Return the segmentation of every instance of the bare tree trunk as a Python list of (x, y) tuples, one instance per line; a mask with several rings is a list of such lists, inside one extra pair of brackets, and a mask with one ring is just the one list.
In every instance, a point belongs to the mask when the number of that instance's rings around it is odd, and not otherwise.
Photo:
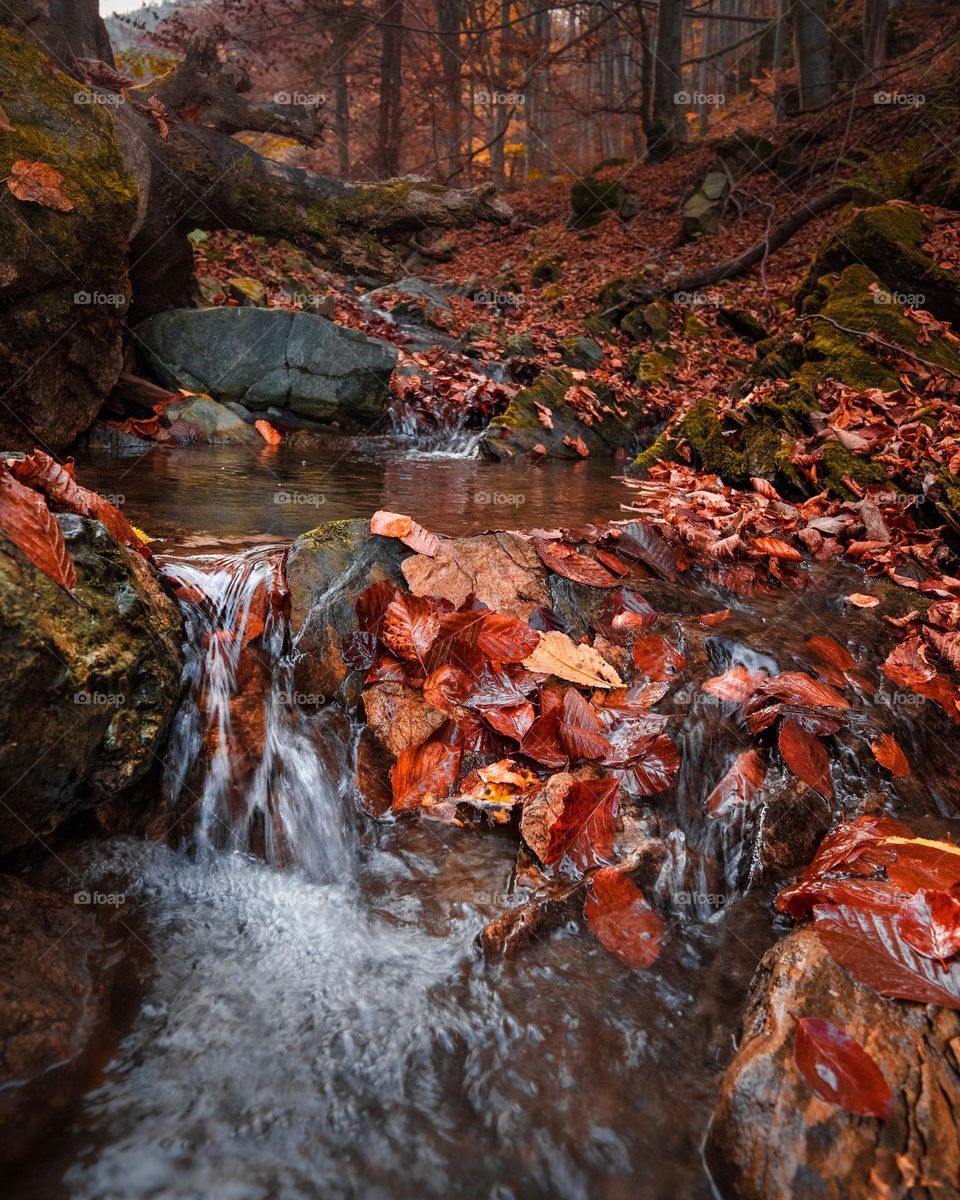
[(382, 30), (377, 149), (375, 158), (378, 173), (382, 179), (398, 175), (400, 168), (402, 73), (404, 0), (384, 0), (381, 22)]
[(826, 21), (826, 0), (794, 0), (794, 27), (796, 54), (800, 77), (800, 107), (802, 111), (818, 110), (828, 104), (832, 97), (829, 56), (830, 47), (828, 27)]
[(345, 51), (338, 54), (334, 72), (334, 115), (333, 130), (337, 139), (338, 161), (338, 169), (341, 174), (348, 175), (351, 169), (350, 138), (349, 93), (347, 56)]
[(864, 0), (863, 9), (863, 57), (866, 68), (871, 73), (880, 70), (886, 63), (886, 49), (888, 0)]
[(443, 140), (441, 172), (446, 179), (454, 179), (462, 169), (461, 159), (463, 120), (463, 104), (461, 88), (461, 72), (462, 60), (461, 45), (462, 5), (461, 0), (433, 0), (438, 23), (438, 38), (443, 80), (443, 93), (445, 109), (443, 116), (444, 136)]
[(685, 131), (684, 106), (676, 99), (683, 90), (682, 63), (684, 0), (659, 0), (655, 74), (654, 73), (652, 140), (647, 152), (656, 160), (668, 157), (684, 140)]

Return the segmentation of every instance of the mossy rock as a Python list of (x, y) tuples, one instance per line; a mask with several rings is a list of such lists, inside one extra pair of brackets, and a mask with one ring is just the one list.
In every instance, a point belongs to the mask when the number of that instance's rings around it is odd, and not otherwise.
[(562, 339), (558, 344), (562, 361), (567, 365), (586, 370), (591, 370), (599, 366), (604, 354), (602, 347), (593, 339), (580, 335), (573, 335)]
[(548, 256), (535, 256), (531, 261), (531, 279), (534, 286), (541, 287), (545, 284), (557, 282), (562, 276), (562, 265), (560, 261)]
[(635, 381), (642, 386), (651, 386), (664, 382), (671, 374), (680, 361), (679, 351), (669, 347), (657, 350), (650, 350), (643, 354), (633, 353), (628, 361), (628, 367)]
[(639, 199), (618, 181), (603, 181), (593, 178), (575, 182), (571, 189), (571, 206), (573, 211), (572, 226), (576, 228), (588, 228), (596, 224), (610, 211), (624, 220), (628, 220), (639, 212)]
[(642, 341), (650, 338), (659, 341), (669, 337), (672, 318), (672, 311), (668, 305), (659, 300), (632, 308), (624, 315), (620, 323), (621, 330), (629, 337), (636, 341)]
[(535, 358), (538, 352), (536, 346), (528, 335), (521, 332), (510, 334), (503, 345), (506, 357)]
[(756, 344), (767, 339), (769, 335), (762, 323), (750, 312), (741, 308), (721, 306), (718, 311), (719, 319), (739, 337), (748, 342)]
[(182, 664), (182, 621), (174, 603), (162, 592), (153, 569), (136, 552), (118, 546), (99, 522), (71, 515), (57, 517), (77, 572), (77, 584), (69, 596), (5, 538), (0, 537), (0, 669), (4, 683), (0, 699), (0, 778), (8, 781), (9, 793), (0, 813), (0, 854), (45, 835), (75, 813), (101, 805), (144, 777), (155, 763), (178, 699)]
[(729, 178), (725, 171), (711, 170), (706, 175), (700, 185), (688, 198), (683, 206), (681, 233), (681, 242), (687, 242), (715, 234), (719, 230), (720, 224), (722, 201), (729, 188)]
[(126, 262), (127, 243), (137, 214), (138, 188), (125, 166), (107, 105), (76, 102), (77, 93), (87, 90), (51, 65), (49, 58), (8, 31), (0, 30), (0, 95), (13, 132), (0, 132), (0, 178), (6, 177), (17, 160), (46, 163), (63, 176), (62, 191), (75, 207), (65, 214), (6, 194), (0, 209), (0, 391), (5, 399), (0, 414), (0, 447), (32, 449), (37, 442), (62, 449), (90, 425), (122, 369), (121, 336), (130, 293)]
[(819, 311), (819, 307), (811, 310), (811, 302), (817, 306), (822, 277), (841, 272), (855, 263), (870, 269), (894, 301), (899, 297), (923, 297), (914, 307), (924, 308), (960, 328), (960, 277), (938, 266), (921, 248), (932, 229), (932, 223), (918, 208), (897, 201), (862, 210), (841, 224), (819, 249), (796, 295), (797, 312)]
[[(612, 409), (613, 394), (606, 388), (596, 388), (600, 401), (610, 406), (611, 411), (604, 413), (603, 420), (588, 426), (579, 420), (577, 412), (563, 399), (567, 390), (577, 382), (568, 370), (552, 369), (541, 373), (531, 385), (518, 391), (504, 413), (493, 418), (481, 436), (480, 451), (489, 457), (502, 460), (528, 453), (538, 444), (545, 447), (550, 458), (575, 459), (579, 457), (577, 451), (563, 442), (563, 437), (581, 438), (592, 456), (610, 458), (621, 448), (631, 452), (638, 444), (638, 431), (650, 425), (654, 418), (637, 402), (618, 397), (615, 402), (626, 415), (622, 416)], [(550, 410), (553, 428), (548, 430), (539, 420), (537, 402)]]

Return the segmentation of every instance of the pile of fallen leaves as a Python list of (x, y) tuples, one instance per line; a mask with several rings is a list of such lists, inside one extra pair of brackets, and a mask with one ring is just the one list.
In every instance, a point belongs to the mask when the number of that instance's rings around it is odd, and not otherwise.
[(77, 483), (72, 464), (62, 465), (42, 451), (36, 449), (32, 455), (0, 459), (0, 530), (42, 571), (56, 583), (69, 590), (76, 585), (76, 571), (59, 525), (51, 510), (73, 513), (101, 521), (117, 542), (149, 557), (148, 538), (129, 523), (119, 510), (103, 497)]

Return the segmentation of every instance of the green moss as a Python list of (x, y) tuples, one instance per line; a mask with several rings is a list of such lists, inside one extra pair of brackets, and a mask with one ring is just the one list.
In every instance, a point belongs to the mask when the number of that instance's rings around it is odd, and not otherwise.
[(597, 223), (607, 212), (614, 212), (624, 219), (629, 219), (639, 211), (639, 204), (636, 197), (618, 181), (603, 181), (593, 178), (575, 182), (571, 189), (571, 205), (574, 215), (572, 223), (577, 228), (587, 228)]
[(534, 256), (530, 261), (532, 284), (538, 287), (548, 283), (555, 283), (560, 279), (562, 272), (562, 265), (557, 259), (546, 256)]
[(844, 479), (848, 478), (860, 485), (880, 484), (886, 481), (886, 473), (882, 465), (865, 458), (857, 456), (836, 441), (829, 441), (824, 444), (822, 458), (818, 477), (822, 487), (827, 489), (834, 495), (847, 499), (857, 499), (856, 494), (844, 483)]
[(680, 360), (680, 353), (672, 348), (666, 347), (660, 350), (651, 350), (641, 355), (632, 354), (628, 360), (628, 367), (636, 382), (642, 386), (651, 386), (661, 383), (669, 376)]

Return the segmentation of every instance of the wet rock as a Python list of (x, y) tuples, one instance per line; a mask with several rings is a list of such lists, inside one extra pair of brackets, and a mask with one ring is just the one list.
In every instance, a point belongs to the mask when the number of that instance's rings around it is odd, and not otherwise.
[(400, 561), (411, 552), (395, 539), (370, 536), (368, 520), (327, 522), (297, 539), (289, 552), (286, 571), (291, 597), (291, 629), (297, 649), (296, 678), (299, 691), (339, 698), (352, 707), (360, 701), (360, 676), (343, 661), (341, 639), (357, 626), (354, 606), (358, 595), (371, 584), (388, 578), (403, 586)]
[(712, 169), (706, 175), (699, 186), (685, 202), (682, 214), (681, 241), (686, 242), (696, 240), (713, 235), (719, 230), (723, 200), (729, 188), (729, 176), (721, 169)]
[(590, 370), (598, 367), (603, 358), (603, 351), (600, 345), (591, 338), (580, 335), (574, 335), (560, 340), (559, 346), (561, 357), (565, 364), (586, 370)]
[(71, 596), (55, 584), (5, 539), (0, 539), (0, 673), (5, 683), (0, 695), (0, 788), (8, 797), (0, 812), (0, 854), (46, 834), (77, 811), (93, 808), (141, 779), (154, 764), (177, 699), (182, 661), (180, 616), (174, 604), (161, 590), (152, 569), (138, 554), (117, 545), (98, 522), (71, 515), (57, 517), (77, 570), (77, 584)]
[[(566, 370), (549, 370), (544, 372), (529, 386), (518, 391), (503, 414), (493, 418), (481, 436), (479, 449), (490, 458), (501, 460), (529, 452), (537, 445), (542, 445), (550, 458), (573, 459), (581, 457), (577, 449), (562, 440), (566, 435), (572, 443), (581, 438), (590, 456), (612, 457), (619, 449), (634, 450), (639, 440), (638, 432), (651, 418), (640, 403), (621, 396), (615, 398), (624, 416), (614, 410), (603, 414), (603, 419), (588, 425), (580, 420), (577, 411), (565, 400), (565, 393), (578, 382)], [(603, 404), (615, 399), (607, 388), (597, 387), (597, 394)], [(541, 410), (550, 410), (543, 414), (553, 425), (548, 429), (541, 420)]]
[(748, 342), (755, 343), (763, 340), (769, 336), (768, 332), (758, 319), (746, 309), (725, 306), (721, 306), (718, 310), (719, 319), (739, 337)]
[(207, 396), (189, 396), (172, 404), (162, 413), (161, 424), (167, 428), (170, 440), (183, 444), (197, 443), (214, 444), (262, 444), (262, 439), (255, 429), (248, 423), (252, 416), (246, 408), (238, 403), (221, 404)]
[(534, 287), (541, 287), (545, 284), (557, 283), (562, 275), (562, 265), (559, 260), (546, 256), (536, 256), (531, 261), (531, 279)]
[(369, 299), (378, 307), (389, 310), (395, 320), (406, 322), (419, 322), (433, 324), (452, 312), (447, 295), (437, 287), (415, 276), (410, 276), (369, 293)]
[(108, 1022), (110, 960), (104, 936), (93, 909), (55, 892), (32, 887), (12, 876), (0, 876), (0, 1163), (11, 1164), (27, 1156), (57, 1117), (64, 1115), (80, 1093), (92, 1064), (95, 1041)]
[(477, 936), (477, 943), (486, 959), (495, 959), (512, 955), (534, 940), (544, 938), (568, 922), (577, 920), (582, 913), (587, 883), (583, 881), (557, 890), (544, 896), (538, 896), (511, 909), (485, 926)]
[(258, 308), (173, 309), (149, 318), (139, 329), (140, 344), (154, 376), (167, 387), (205, 393), (220, 402), (236, 401), (255, 412), (274, 406), (311, 419), (367, 426), (383, 416), (389, 402), (388, 384), (398, 356), (393, 346), (310, 313)]
[[(706, 1158), (720, 1195), (731, 1200), (788, 1200), (800, 1196), (831, 1200), (870, 1196), (927, 1198), (956, 1196), (960, 1143), (960, 1076), (956, 1049), (960, 1042), (960, 1014), (934, 1007), (888, 1000), (852, 980), (826, 953), (812, 928), (793, 931), (765, 955), (755, 976), (744, 1016), (739, 1051), (724, 1076), (706, 1147)], [(875, 1060), (893, 1091), (893, 1108), (888, 1121), (856, 1117), (817, 1097), (802, 1079), (792, 1058), (796, 1022), (791, 1013), (828, 1019), (844, 1027)]]
[(89, 427), (122, 369), (121, 337), (130, 291), (125, 262), (126, 244), (137, 214), (137, 187), (126, 169), (106, 105), (75, 102), (80, 85), (51, 66), (48, 56), (6, 31), (0, 31), (0, 92), (12, 130), (1, 135), (0, 178), (8, 176), (15, 160), (51, 163), (64, 178), (63, 191), (75, 207), (68, 214), (18, 200), (4, 190), (4, 203), (0, 205), (0, 395), (0, 445), (31, 450), (38, 444), (62, 448)]

